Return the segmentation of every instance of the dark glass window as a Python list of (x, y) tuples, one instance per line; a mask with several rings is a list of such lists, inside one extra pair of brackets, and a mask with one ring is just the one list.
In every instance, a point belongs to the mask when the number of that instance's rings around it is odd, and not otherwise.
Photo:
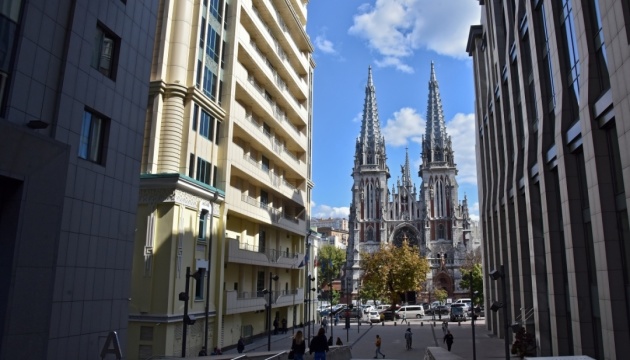
[(197, 159), (197, 164), (196, 175), (195, 179), (208, 185), (211, 185), (210, 180), (211, 182), (211, 170), (212, 166), (211, 163), (210, 163), (199, 157)]
[(81, 158), (100, 164), (104, 163), (105, 142), (107, 129), (109, 122), (109, 120), (87, 109), (84, 112), (82, 127), (80, 137), (78, 156)]
[(102, 24), (98, 23), (96, 29), (94, 37), (92, 58), (91, 63), (92, 67), (96, 69), (108, 78), (115, 79), (117, 61), (120, 45), (120, 38)]

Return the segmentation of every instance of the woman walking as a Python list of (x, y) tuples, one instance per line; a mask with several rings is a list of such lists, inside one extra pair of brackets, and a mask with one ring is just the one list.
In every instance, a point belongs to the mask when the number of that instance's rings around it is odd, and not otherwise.
[(447, 332), (444, 338), (443, 343), (444, 341), (447, 345), (448, 350), (450, 353), (454, 338), (449, 329)]
[(292, 342), (291, 351), (293, 351), (294, 356), (294, 360), (303, 360), (303, 357), (306, 350), (306, 346), (303, 335), (302, 331), (297, 331), (293, 338)]
[(375, 347), (376, 345), (376, 350), (375, 354), (374, 359), (377, 359), (379, 354), (383, 357), (381, 358), (385, 358), (385, 355), (381, 352), (380, 347), (381, 349), (381, 339), (378, 334), (377, 336), (376, 334)]
[(314, 353), (314, 360), (326, 360), (326, 354), (329, 350), (328, 342), (326, 336), (326, 332), (324, 328), (320, 328), (317, 335), (311, 340), (309, 351), (310, 355)]

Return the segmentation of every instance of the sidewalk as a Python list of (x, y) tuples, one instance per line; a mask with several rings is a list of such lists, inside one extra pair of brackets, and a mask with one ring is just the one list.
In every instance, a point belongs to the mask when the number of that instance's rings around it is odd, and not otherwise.
[[(395, 359), (416, 360), (423, 357), (427, 346), (439, 346), (446, 348), (442, 340), (443, 334), (440, 321), (435, 319), (435, 328), (431, 319), (418, 320), (413, 318), (408, 325), (402, 325), (399, 320), (395, 326), (393, 321), (387, 321), (385, 325), (362, 323), (358, 327), (356, 322), (351, 324), (350, 329), (346, 330), (343, 323), (336, 326), (328, 326), (327, 337), (332, 335), (334, 344), (338, 336), (342, 340), (343, 344), (351, 346), (352, 359), (373, 359), (375, 350), (374, 340), (377, 334), (382, 338), (382, 351), (388, 359)], [(496, 338), (486, 330), (484, 318), (475, 321), (475, 337), (476, 359), (505, 359), (504, 340)], [(468, 360), (473, 360), (472, 335), (471, 321), (467, 321), (460, 324), (453, 322), (449, 323), (449, 329), (455, 338), (451, 352)], [(293, 330), (289, 330), (288, 334), (271, 335), (271, 350), (276, 352), (290, 349)], [(263, 337), (246, 346), (245, 353), (267, 351), (267, 337)], [(404, 332), (409, 327), (413, 332), (413, 344), (411, 350), (405, 350)], [(316, 324), (311, 329), (311, 336), (317, 333), (320, 325)], [(224, 352), (224, 355), (230, 355), (237, 354), (236, 348)], [(302, 330), (308, 336), (307, 328), (296, 328), (295, 331)]]

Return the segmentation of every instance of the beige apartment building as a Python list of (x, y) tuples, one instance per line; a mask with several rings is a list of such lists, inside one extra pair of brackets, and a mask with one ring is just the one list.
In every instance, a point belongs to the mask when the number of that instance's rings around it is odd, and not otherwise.
[(305, 285), (313, 257), (306, 257), (307, 243), (311, 242), (308, 224), (311, 189), (311, 149), (313, 62), (313, 47), (306, 33), (307, 0), (160, 0), (143, 150), (133, 269), (132, 292), (129, 307), (129, 359), (140, 359), (157, 356), (197, 355), (202, 346), (223, 348), (235, 345), (241, 336), (246, 340), (266, 334), (270, 318), (286, 319), (289, 327), (305, 322)]
[[(630, 238), (628, 210), (630, 199), (630, 136), (628, 130), (630, 119), (630, 2), (617, 0), (539, 0), (481, 1), (481, 24), (471, 27), (467, 51), (472, 58), (475, 83), (476, 143), (484, 272), (494, 274), (495, 281), (486, 277), (484, 290), (488, 328), (513, 343), (513, 330), (523, 327), (536, 338), (531, 352), (540, 356), (586, 355), (596, 359), (627, 359), (630, 352)], [(494, 301), (497, 312), (489, 311)]]

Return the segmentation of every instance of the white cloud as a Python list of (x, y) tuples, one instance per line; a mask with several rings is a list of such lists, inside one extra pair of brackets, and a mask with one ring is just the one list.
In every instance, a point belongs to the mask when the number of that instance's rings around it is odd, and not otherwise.
[(472, 206), (469, 206), (469, 214), (471, 219), (477, 221), (479, 221), (479, 202), (475, 202)]
[(378, 67), (390, 67), (390, 66), (394, 67), (402, 72), (407, 73), (414, 73), (414, 69), (410, 66), (406, 64), (403, 63), (400, 59), (401, 58), (393, 57), (386, 57), (381, 60), (376, 60), (375, 63)]
[(421, 144), (421, 139), (425, 126), (425, 121), (415, 109), (407, 107), (405, 107), (394, 113), (394, 119), (387, 119), (385, 126), (381, 129), (387, 145), (396, 147), (406, 145), (410, 140)]
[(318, 50), (324, 53), (329, 54), (336, 54), (337, 52), (334, 46), (334, 44), (323, 35), (318, 35), (315, 39), (315, 45)]
[(458, 171), (458, 182), (477, 185), (475, 139), (475, 119), (474, 114), (466, 114), (458, 113), (446, 124), (447, 132), (451, 137), (454, 152), (454, 156)]
[(362, 120), (363, 116), (363, 112), (358, 112), (356, 116), (352, 119), (352, 122), (356, 123), (360, 123)]
[(349, 218), (349, 207), (334, 207), (326, 205), (316, 205), (313, 201), (311, 209), (311, 218)]
[(376, 0), (374, 4), (365, 3), (358, 7), (353, 24), (349, 29), (350, 34), (366, 39), (369, 47), (384, 57), (379, 66), (392, 66), (402, 71), (408, 72), (410, 67), (404, 63), (403, 59), (413, 54), (414, 50), (423, 49), (432, 50), (439, 54), (462, 59), (468, 58), (465, 49), (470, 26), (480, 22), (481, 7), (476, 1), (450, 0)]

